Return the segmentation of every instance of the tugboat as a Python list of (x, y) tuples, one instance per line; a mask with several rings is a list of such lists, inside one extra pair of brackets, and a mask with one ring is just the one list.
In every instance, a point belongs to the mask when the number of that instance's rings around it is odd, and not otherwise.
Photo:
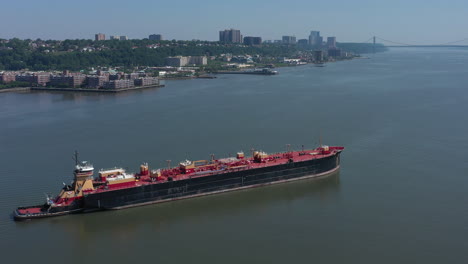
[(13, 213), (14, 220), (22, 220), (47, 217), (64, 215), (66, 214), (77, 213), (83, 211), (83, 190), (94, 189), (93, 184), (93, 176), (94, 170), (93, 165), (86, 161), (78, 161), (78, 152), (75, 152), (74, 161), (75, 159), (74, 180), (70, 185), (65, 185), (60, 192), (55, 198), (48, 196), (47, 195), (45, 204), (25, 207), (18, 207)]

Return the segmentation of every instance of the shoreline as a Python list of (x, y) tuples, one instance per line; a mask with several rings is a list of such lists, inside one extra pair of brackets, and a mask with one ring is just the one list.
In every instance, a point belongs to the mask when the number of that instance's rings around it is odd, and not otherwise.
[(159, 85), (143, 86), (128, 88), (112, 90), (97, 89), (75, 88), (58, 88), (50, 87), (52, 88), (42, 87), (19, 87), (15, 88), (1, 89), (0, 92), (19, 92), (23, 91), (27, 92), (36, 91), (54, 91), (77, 92), (83, 92), (106, 93), (116, 93), (130, 91), (147, 89), (152, 88), (158, 88), (165, 87), (164, 83)]
[(26, 91), (26, 92), (30, 91), (32, 87), (16, 87), (12, 88), (0, 89), (0, 93), (13, 92), (15, 92)]
[[(158, 88), (165, 87), (164, 83), (159, 85), (143, 86), (113, 90), (96, 89), (76, 88), (57, 88), (53, 87), (49, 88), (45, 87), (16, 87), (12, 88), (0, 89), (0, 93), (13, 92), (20, 92), (43, 91), (54, 91), (77, 92), (82, 92), (105, 93), (116, 93), (130, 91), (147, 89), (152, 88)], [(223, 74), (244, 74), (242, 69), (237, 71), (229, 71), (207, 72), (199, 76), (181, 77), (176, 77), (158, 78), (161, 80), (181, 80), (204, 79), (215, 79), (218, 77), (212, 75)], [(318, 63), (312, 62), (296, 65), (282, 65), (274, 68), (280, 69), (281, 68), (286, 68), (303, 66), (310, 65), (322, 65), (326, 63), (330, 63), (343, 61), (347, 61), (357, 59), (369, 59), (369, 57), (356, 56), (351, 58), (331, 61), (327, 61), (322, 63)], [(255, 75), (269, 75), (267, 74), (252, 74)]]

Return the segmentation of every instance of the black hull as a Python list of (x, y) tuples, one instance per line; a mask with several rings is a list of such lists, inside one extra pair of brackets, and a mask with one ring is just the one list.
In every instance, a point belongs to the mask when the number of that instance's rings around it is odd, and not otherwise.
[(149, 185), (106, 192), (91, 194), (84, 197), (84, 206), (85, 210), (121, 209), (131, 207), (176, 200), (219, 193), (292, 181), (329, 175), (339, 169), (340, 163), (340, 152), (335, 155), (323, 158), (300, 162), (295, 162), (286, 164), (219, 174), (197, 178), (188, 179)]

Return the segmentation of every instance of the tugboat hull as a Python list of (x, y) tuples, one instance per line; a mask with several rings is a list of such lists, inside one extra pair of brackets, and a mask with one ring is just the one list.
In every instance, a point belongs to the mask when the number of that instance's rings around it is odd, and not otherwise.
[(25, 207), (21, 207), (17, 209), (13, 212), (13, 216), (14, 220), (19, 221), (33, 219), (50, 217), (66, 215), (67, 214), (78, 213), (83, 211), (83, 205), (82, 201), (78, 202), (75, 202), (67, 206), (55, 206), (57, 207), (46, 205), (48, 204), (42, 205)]

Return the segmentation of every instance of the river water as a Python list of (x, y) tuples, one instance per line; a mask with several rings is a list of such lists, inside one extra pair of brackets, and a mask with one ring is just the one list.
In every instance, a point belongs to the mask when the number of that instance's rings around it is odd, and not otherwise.
[[(468, 145), (468, 48), (395, 48), (367, 59), (330, 63), (322, 68), (311, 65), (278, 69), (281, 74), (274, 76), (223, 75), (211, 80), (166, 81), (167, 87), (112, 95), (57, 93), (2, 93), (0, 97), (0, 245), (3, 263), (79, 263), (85, 262), (126, 263), (133, 261), (168, 263), (311, 263), (467, 263), (468, 209), (468, 162), (466, 156)], [(208, 159), (212, 153), (219, 158), (242, 150), (248, 153), (251, 147), (269, 152), (284, 151), (287, 143), (296, 149), (318, 146), (320, 135), (324, 144), (345, 146), (340, 173), (330, 177), (124, 210), (75, 215), (25, 222), (13, 222), (10, 214), (16, 206), (43, 203), (45, 193), (58, 193), (63, 183), (71, 181), (73, 165), (72, 154), (76, 148), (83, 159), (92, 161), (96, 169), (121, 166), (137, 172), (140, 162), (148, 162), (152, 168), (167, 166), (165, 160)]]

